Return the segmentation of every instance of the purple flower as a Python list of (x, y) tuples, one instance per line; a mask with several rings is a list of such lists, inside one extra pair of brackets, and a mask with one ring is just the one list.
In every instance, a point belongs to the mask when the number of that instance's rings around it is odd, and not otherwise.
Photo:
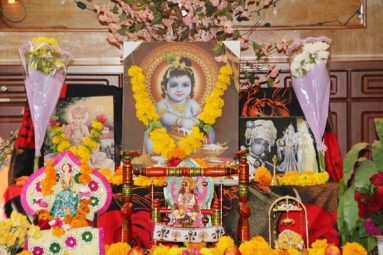
[(99, 185), (96, 181), (92, 181), (90, 182), (89, 182), (88, 186), (92, 192), (94, 192), (98, 190), (99, 189)]
[(365, 226), (368, 233), (373, 236), (382, 235), (383, 235), (383, 230), (377, 231), (376, 229), (378, 226), (378, 224), (373, 221), (369, 219), (367, 219), (365, 223)]
[(43, 247), (39, 246), (34, 246), (36, 247), (33, 247), (31, 251), (32, 255), (43, 255), (45, 252)]
[(75, 248), (78, 244), (78, 243), (77, 239), (73, 236), (69, 236), (65, 238), (65, 242), (64, 240), (66, 246), (70, 249), (71, 249)]

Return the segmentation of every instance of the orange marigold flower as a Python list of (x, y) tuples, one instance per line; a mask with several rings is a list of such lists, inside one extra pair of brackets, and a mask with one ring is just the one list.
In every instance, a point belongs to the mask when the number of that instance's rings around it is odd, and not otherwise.
[(63, 228), (57, 226), (53, 227), (52, 232), (52, 233), (54, 236), (59, 237), (65, 234), (65, 232)]
[(81, 174), (78, 179), (79, 181), (80, 182), (84, 184), (88, 184), (92, 179), (88, 174)]

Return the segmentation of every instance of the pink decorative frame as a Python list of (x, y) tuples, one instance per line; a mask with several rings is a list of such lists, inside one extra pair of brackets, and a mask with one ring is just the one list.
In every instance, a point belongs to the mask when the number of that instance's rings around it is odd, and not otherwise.
[[(22, 188), (20, 197), (22, 205), (26, 212), (31, 215), (35, 215), (36, 213), (35, 209), (31, 206), (31, 200), (30, 196), (34, 197), (39, 194), (38, 191), (33, 190), (35, 185), (37, 185), (37, 181), (43, 179), (45, 174), (45, 166), (44, 166), (30, 176)], [(105, 193), (103, 201), (101, 201), (99, 208), (93, 211), (93, 213), (101, 213), (105, 212), (108, 208), (111, 202), (112, 198), (112, 189), (109, 183), (104, 176), (95, 170), (93, 170), (91, 174), (92, 179), (97, 182), (100, 186), (99, 193), (104, 193), (105, 189)], [(75, 157), (71, 151), (64, 151), (55, 158), (53, 166), (56, 168), (59, 163), (65, 160), (65, 156), (79, 168), (81, 164), (80, 160), (76, 157)]]

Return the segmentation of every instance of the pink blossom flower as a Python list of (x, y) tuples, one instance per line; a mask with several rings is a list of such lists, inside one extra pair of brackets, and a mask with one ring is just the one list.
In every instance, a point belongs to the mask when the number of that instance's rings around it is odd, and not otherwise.
[(41, 255), (45, 254), (45, 251), (43, 247), (36, 245), (38, 246), (34, 246), (31, 251), (32, 255)]
[(93, 181), (89, 182), (88, 186), (91, 191), (94, 192), (98, 190), (99, 189), (99, 185), (96, 181), (92, 180)]
[(67, 236), (64, 241), (65, 245), (70, 249), (71, 249), (75, 248), (78, 244), (78, 239), (77, 241), (76, 237), (71, 235), (72, 236)]
[(226, 55), (219, 55), (221, 56), (214, 57), (215, 61), (220, 62), (222, 62), (227, 63), (228, 61), (228, 59)]
[(220, 23), (223, 27), (225, 32), (229, 34), (232, 34), (234, 30), (233, 27), (233, 22), (230, 20), (224, 20), (226, 21), (221, 21)]
[(211, 4), (215, 7), (217, 7), (218, 6), (220, 1), (218, 0), (210, 0)]

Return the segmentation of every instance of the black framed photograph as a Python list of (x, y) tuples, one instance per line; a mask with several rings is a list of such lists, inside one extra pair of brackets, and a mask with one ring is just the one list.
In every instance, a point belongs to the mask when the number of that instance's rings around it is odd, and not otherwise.
[(283, 175), (287, 172), (292, 171), (297, 171), (302, 174), (304, 171), (319, 172), (319, 156), (317, 151), (314, 137), (304, 117), (258, 117), (256, 118), (240, 118), (239, 123), (239, 142), (242, 149), (248, 149), (249, 151), (247, 158), (249, 165), (250, 175), (253, 176), (257, 168), (262, 166), (267, 168), (272, 174), (274, 170), (274, 163), (273, 158), (276, 158), (275, 168), (277, 174)]
[[(113, 173), (120, 160), (119, 153), (121, 149), (122, 131), (121, 133), (122, 113), (122, 89), (113, 86), (97, 85), (67, 85), (66, 96), (59, 99), (51, 119), (55, 121), (55, 124), (60, 126), (66, 138), (70, 141), (73, 146), (78, 147), (83, 143), (85, 137), (91, 136), (93, 129), (92, 122), (97, 118), (102, 118), (104, 124), (101, 131), (101, 134), (98, 138), (99, 142), (96, 148), (92, 151), (89, 163), (97, 170), (104, 168), (109, 168)], [(52, 137), (48, 131), (44, 143), (43, 156), (44, 162), (57, 156), (52, 147)]]

